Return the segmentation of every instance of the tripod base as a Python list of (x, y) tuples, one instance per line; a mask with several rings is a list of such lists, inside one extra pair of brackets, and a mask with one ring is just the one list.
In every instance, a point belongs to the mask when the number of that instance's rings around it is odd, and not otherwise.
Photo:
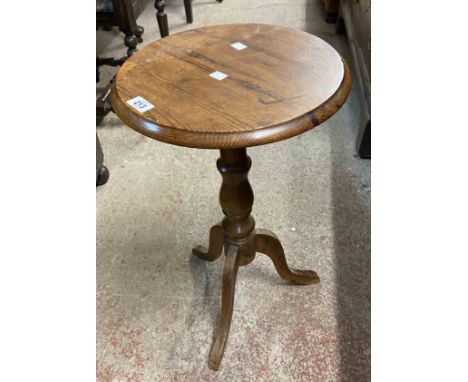
[(238, 267), (246, 265), (253, 261), (258, 251), (270, 257), (277, 271), (282, 278), (297, 284), (310, 284), (319, 282), (319, 278), (314, 271), (293, 269), (288, 266), (281, 243), (277, 237), (272, 232), (262, 229), (255, 229), (255, 219), (250, 215), (254, 199), (253, 191), (248, 180), (248, 172), (252, 163), (244, 148), (220, 150), (220, 157), (217, 162), (217, 167), (223, 178), (220, 193), (220, 203), (225, 216), (222, 222), (213, 226), (210, 231), (209, 248), (198, 246), (193, 249), (193, 254), (202, 260), (213, 261), (220, 256), (224, 247), (225, 259), (222, 282), (221, 306), (218, 325), (209, 358), (209, 367), (213, 370), (218, 370), (222, 359), (228, 336), (232, 317), (236, 279)]
[(247, 265), (254, 260), (257, 251), (270, 257), (279, 275), (284, 279), (296, 284), (310, 284), (319, 282), (319, 278), (315, 271), (307, 270), (296, 270), (288, 266), (282, 246), (275, 234), (270, 231), (262, 229), (255, 229), (248, 241), (240, 245), (231, 244), (225, 240), (224, 231), (221, 224), (217, 224), (210, 229), (209, 248), (198, 246), (193, 249), (192, 253), (202, 260), (213, 261), (219, 257), (224, 249), (226, 256), (224, 265), (222, 282), (221, 305), (217, 329), (210, 353), (208, 363), (211, 370), (218, 370), (222, 359), (230, 328), (234, 302), (234, 296), (237, 272), (239, 266)]

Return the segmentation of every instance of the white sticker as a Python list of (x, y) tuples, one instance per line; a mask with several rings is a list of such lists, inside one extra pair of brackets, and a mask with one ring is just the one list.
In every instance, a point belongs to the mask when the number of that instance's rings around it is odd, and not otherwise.
[(231, 44), (231, 48), (232, 47), (237, 50), (239, 50), (239, 51), (244, 49), (248, 47), (247, 46), (240, 42), (236, 42), (236, 43)]
[(224, 80), (228, 75), (218, 71), (216, 71), (211, 73), (210, 72), (209, 76), (217, 80)]
[(145, 112), (155, 107), (153, 105), (142, 97), (141, 96), (137, 96), (127, 101), (128, 104), (137, 110), (141, 112)]

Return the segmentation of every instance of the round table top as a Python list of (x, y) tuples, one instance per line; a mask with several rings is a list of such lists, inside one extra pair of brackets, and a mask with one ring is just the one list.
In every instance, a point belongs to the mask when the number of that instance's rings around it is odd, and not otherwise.
[(350, 91), (351, 79), (348, 67), (339, 54), (326, 42), (311, 34), (285, 27), (260, 24), (232, 24), (203, 27), (175, 34), (151, 43), (130, 57), (118, 71), (111, 96), (111, 103), (116, 114), (128, 125), (143, 134), (158, 140), (187, 147), (222, 149), (249, 147), (274, 142), (297, 135), (316, 126), (334, 114), (344, 103)]

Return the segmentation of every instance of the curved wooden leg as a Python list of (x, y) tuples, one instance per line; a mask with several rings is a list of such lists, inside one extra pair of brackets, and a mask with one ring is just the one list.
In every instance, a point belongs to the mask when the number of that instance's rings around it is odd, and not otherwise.
[(218, 370), (222, 359), (228, 336), (230, 328), (233, 310), (236, 278), (239, 264), (240, 255), (236, 246), (228, 245), (226, 247), (226, 257), (224, 265), (222, 283), (221, 307), (220, 311), (218, 325), (216, 332), (215, 338), (210, 351), (209, 360), (208, 364), (210, 369), (214, 370)]
[(224, 234), (223, 229), (220, 223), (215, 225), (210, 229), (209, 240), (209, 248), (204, 247), (200, 245), (197, 246), (192, 249), (192, 253), (199, 258), (210, 262), (215, 260), (221, 255), (223, 247), (224, 239)]
[(316, 272), (309, 270), (299, 270), (291, 268), (288, 266), (281, 243), (274, 233), (268, 230), (260, 229), (256, 229), (254, 239), (256, 251), (263, 253), (271, 258), (277, 271), (282, 278), (297, 284), (308, 284), (317, 283), (320, 281)]

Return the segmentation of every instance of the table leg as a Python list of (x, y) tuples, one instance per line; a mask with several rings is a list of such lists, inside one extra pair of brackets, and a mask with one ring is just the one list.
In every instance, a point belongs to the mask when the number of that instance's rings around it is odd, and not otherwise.
[(239, 261), (240, 255), (237, 247), (227, 244), (225, 252), (226, 257), (223, 270), (222, 284), (221, 305), (220, 313), (214, 341), (213, 341), (209, 357), (209, 367), (213, 370), (218, 370), (221, 362), (228, 336), (232, 318), (236, 278), (239, 265)]
[(246, 148), (221, 150), (221, 155), (217, 162), (217, 167), (223, 178), (220, 193), (220, 203), (225, 216), (221, 223), (212, 227), (210, 233), (210, 243), (208, 249), (198, 246), (193, 249), (193, 254), (203, 260), (212, 261), (219, 257), (224, 245), (225, 257), (221, 297), (221, 306), (217, 330), (210, 353), (208, 365), (211, 369), (218, 370), (222, 359), (230, 328), (234, 301), (234, 294), (236, 278), (238, 267), (246, 265), (253, 261), (257, 252), (263, 253), (271, 258), (277, 271), (282, 278), (297, 284), (310, 284), (319, 282), (319, 277), (314, 271), (293, 269), (288, 266), (281, 243), (277, 237), (272, 232), (261, 229), (255, 229), (255, 222), (252, 216), (250, 215), (254, 199), (254, 194), (248, 179), (248, 172), (251, 166), (251, 159), (247, 156)]
[(270, 231), (263, 229), (256, 229), (254, 237), (255, 246), (255, 250), (265, 254), (271, 258), (278, 273), (282, 278), (296, 284), (301, 284), (305, 285), (319, 282), (319, 278), (316, 272), (308, 270), (299, 270), (288, 267), (282, 246), (278, 238)]
[(209, 249), (199, 245), (193, 248), (192, 253), (198, 257), (203, 260), (210, 261), (210, 262), (216, 260), (221, 254), (223, 249), (224, 239), (224, 232), (220, 223), (213, 226), (210, 231), (209, 242)]

